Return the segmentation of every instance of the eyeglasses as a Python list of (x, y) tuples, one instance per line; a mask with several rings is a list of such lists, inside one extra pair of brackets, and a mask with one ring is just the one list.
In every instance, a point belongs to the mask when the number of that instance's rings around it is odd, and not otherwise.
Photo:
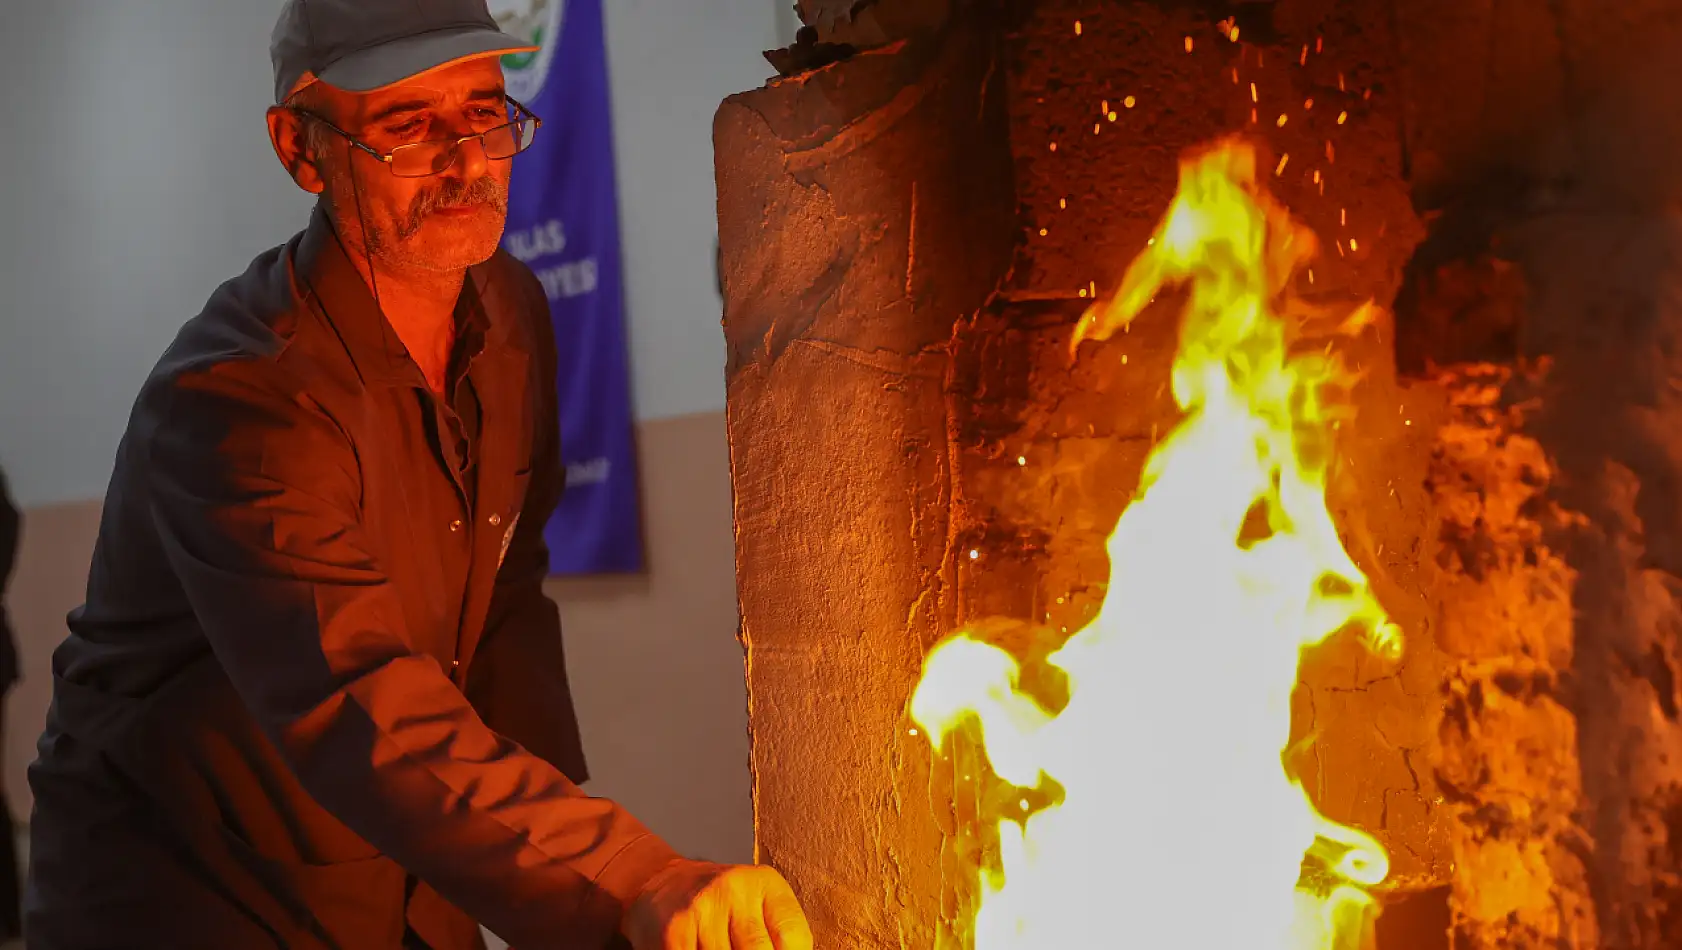
[(528, 149), (533, 143), (542, 120), (521, 103), (508, 97), (507, 102), (514, 110), (512, 121), (485, 131), (453, 139), (427, 141), (400, 146), (388, 152), (382, 152), (362, 142), (323, 117), (308, 110), (293, 108), (296, 113), (319, 122), (354, 146), (387, 165), (393, 175), (404, 178), (422, 178), (437, 175), (454, 165), (464, 144), (478, 140), (489, 160), (506, 160)]

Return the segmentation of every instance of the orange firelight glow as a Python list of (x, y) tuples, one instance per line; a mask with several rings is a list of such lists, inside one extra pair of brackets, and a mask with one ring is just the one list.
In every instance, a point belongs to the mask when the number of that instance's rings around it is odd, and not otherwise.
[[(1027, 950), (1111, 946), (1159, 950), (1357, 950), (1377, 913), (1372, 891), (1388, 875), (1388, 857), (1376, 839), (1320, 816), (1291, 766), (1291, 702), (1304, 652), (1337, 633), (1356, 635), (1386, 659), (1399, 656), (1400, 638), (1342, 543), (1325, 501), (1328, 469), (1350, 375), (1323, 347), (1291, 352), (1290, 286), (1316, 253), (1316, 238), (1266, 192), (1253, 146), (1230, 138), (1184, 158), (1178, 194), (1145, 251), (1132, 263), (1114, 296), (1091, 305), (1074, 334), (1074, 345), (1122, 332), (1161, 291), (1182, 287), (1186, 302), (1171, 386), (1183, 418), (1153, 449), (1137, 491), (1109, 538), (1110, 579), (1101, 611), (1035, 668), (965, 630), (931, 651), (909, 712), (942, 754), (960, 732), (981, 744), (1002, 790), (987, 794), (999, 846), (979, 871), (974, 950)], [(1035, 686), (1066, 677), (1066, 703)], [(1366, 325), (1371, 305), (1356, 312), (1345, 326)]]

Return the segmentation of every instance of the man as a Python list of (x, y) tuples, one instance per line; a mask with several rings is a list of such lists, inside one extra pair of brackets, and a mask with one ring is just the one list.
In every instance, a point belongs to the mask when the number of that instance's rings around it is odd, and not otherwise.
[[(4, 471), (0, 469), (0, 704), (19, 677), (19, 664), (14, 632), (7, 612), (6, 595), (15, 566), (21, 540), (21, 517), (11, 497)], [(11, 811), (2, 785), (0, 788), (0, 943), (21, 936), (21, 916), (19, 872)], [(0, 709), (0, 737), (4, 737), (4, 714)]]
[(623, 934), (638, 949), (811, 948), (810, 933), (786, 884), (773, 871), (684, 861), (612, 802), (585, 798), (567, 777), (584, 778), (554, 606), (540, 592), (547, 559), (541, 532), (563, 486), (556, 435), (555, 354), (543, 291), (531, 273), (499, 250), (512, 159), (537, 133), (538, 121), (503, 93), (499, 56), (531, 49), (498, 31), (482, 0), (288, 0), (272, 45), (278, 105), (267, 116), (276, 154), (299, 186), (321, 198), (308, 229), (221, 288), (183, 330), (141, 390), (116, 462), (86, 597), (54, 659), (54, 701), (30, 778), (36, 801), (25, 934), (35, 950), (460, 949), (480, 946), (476, 919), (520, 949), (605, 947)]

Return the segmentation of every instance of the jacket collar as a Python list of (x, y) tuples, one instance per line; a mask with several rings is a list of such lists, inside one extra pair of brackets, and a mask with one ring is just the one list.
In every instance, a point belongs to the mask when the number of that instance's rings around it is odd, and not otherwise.
[[(426, 384), (418, 366), (390, 324), (348, 254), (325, 210), (318, 205), (299, 240), (292, 263), (295, 291), (300, 299), (314, 306), (338, 335), (365, 385), (411, 385), (424, 388)], [(505, 335), (491, 318), (486, 297), (488, 273), (484, 265), (470, 268), (456, 310), (457, 327), (471, 363), (490, 343), (500, 347)]]

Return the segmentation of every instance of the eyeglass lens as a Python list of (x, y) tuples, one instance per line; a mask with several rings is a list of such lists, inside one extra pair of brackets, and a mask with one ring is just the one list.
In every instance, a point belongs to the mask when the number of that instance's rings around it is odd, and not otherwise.
[[(426, 177), (443, 172), (455, 162), (461, 144), (454, 142), (424, 142), (396, 149), (391, 154), (391, 172), (401, 177)], [(537, 123), (532, 119), (523, 117), (513, 122), (490, 130), (482, 134), (481, 141), (487, 158), (491, 160), (508, 159), (530, 147), (535, 138)]]

